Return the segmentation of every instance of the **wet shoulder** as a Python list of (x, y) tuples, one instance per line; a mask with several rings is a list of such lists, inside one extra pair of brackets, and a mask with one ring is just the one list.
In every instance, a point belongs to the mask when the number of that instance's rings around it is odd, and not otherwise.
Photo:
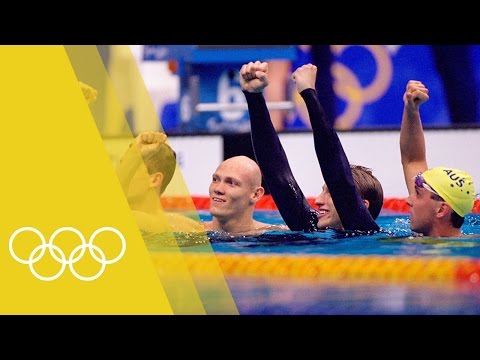
[(197, 221), (182, 214), (174, 213), (164, 213), (156, 215), (138, 211), (132, 211), (136, 222), (139, 229), (152, 233), (179, 232), (194, 232), (205, 231), (200, 220)]

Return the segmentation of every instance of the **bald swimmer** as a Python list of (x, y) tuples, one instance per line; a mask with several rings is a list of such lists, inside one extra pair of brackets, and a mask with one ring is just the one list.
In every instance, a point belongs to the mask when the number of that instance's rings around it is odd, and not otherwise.
[(219, 165), (213, 174), (211, 183), (209, 187), (210, 205), (210, 210), (213, 220), (204, 223), (205, 230), (226, 232), (232, 234), (240, 234), (244, 235), (260, 233), (273, 230), (288, 230), (287, 226), (279, 225), (273, 225), (254, 220), (253, 216), (256, 203), (262, 198), (265, 193), (265, 189), (261, 186), (262, 177), (260, 169), (255, 161), (245, 156), (236, 156), (225, 160)]

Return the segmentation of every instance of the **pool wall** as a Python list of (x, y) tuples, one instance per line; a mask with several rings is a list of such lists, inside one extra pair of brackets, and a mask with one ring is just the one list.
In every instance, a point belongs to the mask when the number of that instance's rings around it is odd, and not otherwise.
[[(399, 140), (399, 130), (384, 130), (382, 131), (359, 131), (339, 132), (339, 136), (350, 162), (354, 164), (359, 164), (372, 168), (374, 173), (383, 185), (385, 198), (407, 197), (407, 193), (400, 161)], [(178, 136), (169, 135), (168, 140), (178, 155), (180, 171), (175, 175), (183, 177), (192, 196), (206, 196), (212, 173), (225, 156), (224, 147), (237, 149), (237, 154), (250, 154), (252, 150), (247, 148), (249, 134), (242, 135)], [(427, 149), (428, 166), (449, 166), (469, 171), (476, 181), (475, 192), (480, 193), (480, 168), (477, 157), (480, 140), (480, 128), (471, 128), (467, 129), (426, 129), (425, 134)], [(287, 154), (292, 170), (302, 190), (307, 197), (316, 197), (320, 191), (323, 180), (314, 150), (312, 134), (308, 133), (281, 133), (280, 138)], [(173, 187), (166, 190), (165, 196), (175, 196), (177, 190)]]

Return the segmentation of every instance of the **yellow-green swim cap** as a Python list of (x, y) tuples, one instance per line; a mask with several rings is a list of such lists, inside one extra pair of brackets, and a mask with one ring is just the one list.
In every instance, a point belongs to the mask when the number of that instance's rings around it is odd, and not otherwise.
[(474, 204), (475, 194), (473, 180), (470, 174), (464, 171), (455, 168), (439, 167), (435, 167), (423, 172), (422, 175), (425, 180), (452, 208), (456, 213), (463, 217), (471, 212)]

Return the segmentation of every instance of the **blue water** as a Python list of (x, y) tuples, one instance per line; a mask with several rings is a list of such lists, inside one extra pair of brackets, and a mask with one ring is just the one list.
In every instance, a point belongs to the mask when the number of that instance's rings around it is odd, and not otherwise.
[[(240, 314), (255, 315), (480, 315), (480, 281), (459, 281), (450, 279), (439, 281), (396, 281), (385, 279), (310, 279), (292, 276), (267, 276), (260, 274), (248, 276), (225, 275), (225, 279)], [(379, 234), (353, 236), (347, 233), (330, 230), (307, 234), (299, 232), (273, 232), (254, 237), (231, 237), (209, 232), (209, 239), (189, 234), (176, 234), (174, 241), (186, 252), (204, 251), (211, 246), (217, 254), (296, 255), (341, 256), (391, 256), (407, 259), (412, 257), (439, 258), (455, 258), (461, 261), (470, 259), (478, 261), (480, 257), (480, 215), (468, 215), (462, 228), (463, 234), (479, 234), (476, 238), (439, 238), (417, 237), (410, 231), (408, 216), (383, 212), (377, 221), (382, 230)], [(257, 211), (254, 215), (256, 220), (274, 224), (284, 223), (276, 211)], [(148, 239), (144, 237), (149, 251), (155, 251), (157, 246), (164, 247), (162, 237)], [(202, 222), (212, 219), (208, 212), (200, 212)]]
[(347, 280), (337, 281), (308, 281), (303, 279), (255, 277), (246, 278), (232, 277), (227, 276), (226, 279), (240, 314), (245, 315), (480, 315), (480, 290), (478, 286), (472, 286), (468, 284), (426, 284), (398, 283), (373, 281), (367, 282)]
[[(215, 251), (228, 253), (235, 252), (264, 253), (302, 254), (347, 255), (391, 255), (414, 256), (463, 256), (480, 258), (480, 214), (467, 215), (461, 231), (465, 234), (478, 234), (478, 238), (442, 238), (418, 237), (410, 230), (408, 216), (401, 214), (383, 214), (376, 220), (383, 231), (373, 235), (359, 235), (353, 236), (348, 233), (331, 230), (308, 233), (288, 231), (284, 232), (271, 232), (256, 236), (231, 237), (213, 233), (209, 234), (210, 243)], [(254, 218), (259, 221), (274, 224), (284, 223), (278, 212), (274, 211), (255, 211)], [(203, 222), (211, 219), (210, 213), (202, 212), (200, 216)]]

